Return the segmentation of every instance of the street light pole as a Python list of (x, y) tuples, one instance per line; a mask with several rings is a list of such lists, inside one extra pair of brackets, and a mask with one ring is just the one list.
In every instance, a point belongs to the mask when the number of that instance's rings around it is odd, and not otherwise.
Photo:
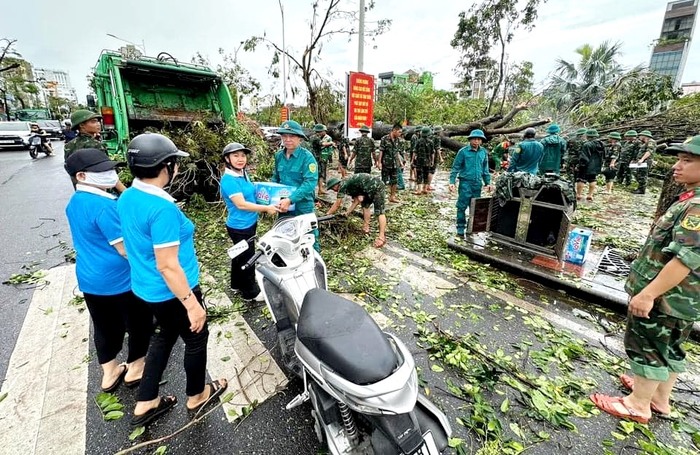
[(283, 10), (282, 0), (278, 0), (280, 8), (282, 21), (282, 53), (283, 81), (283, 106), (287, 105), (286, 96), (287, 92), (286, 91), (287, 76), (286, 71), (286, 62), (287, 58), (286, 54), (285, 31), (284, 8)]
[(358, 43), (358, 72), (363, 72), (364, 56), (364, 41), (365, 19), (365, 0), (360, 0), (359, 13), (359, 20)]

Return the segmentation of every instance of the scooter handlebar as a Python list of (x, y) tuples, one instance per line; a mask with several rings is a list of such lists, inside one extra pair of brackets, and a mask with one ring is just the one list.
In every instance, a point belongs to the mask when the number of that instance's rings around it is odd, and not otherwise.
[(252, 266), (254, 265), (257, 260), (263, 253), (263, 251), (259, 250), (241, 267), (241, 270), (246, 270)]

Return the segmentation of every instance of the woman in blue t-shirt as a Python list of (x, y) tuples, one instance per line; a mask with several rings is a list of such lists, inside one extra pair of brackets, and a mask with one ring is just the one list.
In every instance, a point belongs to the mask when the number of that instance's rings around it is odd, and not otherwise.
[[(131, 290), (130, 269), (124, 248), (121, 227), (118, 219), (116, 198), (105, 190), (115, 187), (119, 179), (114, 168), (117, 163), (110, 160), (103, 151), (96, 149), (79, 149), (66, 160), (65, 169), (77, 181), (76, 190), (69, 201), (66, 211), (76, 256), (76, 275), (94, 326), (94, 341), (98, 359), (103, 371), (101, 389), (105, 392), (113, 392), (123, 380), (128, 387), (134, 387), (139, 383), (143, 374), (146, 355), (153, 330), (152, 314), (147, 305), (135, 297)], [(119, 364), (116, 358), (122, 347), (127, 331), (129, 351), (126, 364)]]
[[(253, 183), (249, 180), (246, 170), (248, 155), (253, 152), (241, 144), (233, 142), (227, 145), (223, 151), (223, 158), (226, 168), (220, 184), (221, 195), (226, 205), (228, 212), (226, 224), (228, 233), (234, 245), (242, 240), (248, 240), (256, 234), (258, 213), (276, 214), (279, 210), (275, 205), (265, 206), (256, 203), (255, 190)], [(244, 271), (240, 269), (254, 254), (253, 249), (250, 248), (231, 261), (230, 285), (232, 290), (240, 293), (242, 298), (246, 300), (262, 301), (263, 298), (255, 278), (255, 269), (251, 267)]]

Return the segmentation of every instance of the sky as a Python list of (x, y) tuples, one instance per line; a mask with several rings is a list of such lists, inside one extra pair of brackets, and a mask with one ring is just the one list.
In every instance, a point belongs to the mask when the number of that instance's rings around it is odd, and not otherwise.
[[(86, 79), (103, 49), (116, 49), (125, 43), (106, 34), (111, 34), (145, 47), (149, 56), (165, 51), (187, 63), (197, 51), (208, 57), (214, 66), (220, 62), (218, 48), (233, 54), (244, 39), (263, 34), (276, 43), (282, 44), (282, 22), (278, 0), (138, 0), (103, 2), (29, 0), (21, 2), (7, 0), (0, 16), (0, 38), (17, 39), (16, 49), (35, 66), (67, 71), (80, 100), (84, 102), (88, 89)], [(526, 60), (533, 61), (536, 86), (542, 84), (555, 68), (557, 58), (576, 61), (575, 49), (586, 43), (597, 45), (606, 40), (623, 42), (621, 64), (629, 67), (650, 62), (651, 42), (659, 36), (667, 2), (663, 0), (550, 0), (540, 9), (537, 24), (533, 31), (518, 30), (507, 50), (509, 61), (514, 63)], [(366, 14), (367, 23), (387, 18), (393, 21), (389, 31), (373, 40), (366, 40), (364, 71), (375, 75), (387, 71), (404, 72), (409, 69), (433, 72), (435, 88), (448, 89), (459, 79), (453, 72), (460, 54), (449, 45), (457, 26), (459, 13), (467, 9), (471, 3), (453, 0), (375, 0), (375, 8)], [(358, 38), (337, 37), (324, 45), (317, 68), (321, 74), (341, 85), (346, 71), (357, 71)], [(290, 52), (299, 54), (309, 40), (309, 21), (312, 0), (281, 0), (284, 8), (285, 40)], [(273, 93), (281, 96), (283, 84), (267, 75), (272, 52), (262, 46), (254, 52), (238, 51), (238, 61), (262, 83), (262, 95)], [(682, 82), (700, 81), (700, 44), (694, 42), (691, 47)], [(358, 9), (360, 0), (343, 0), (349, 9)]]

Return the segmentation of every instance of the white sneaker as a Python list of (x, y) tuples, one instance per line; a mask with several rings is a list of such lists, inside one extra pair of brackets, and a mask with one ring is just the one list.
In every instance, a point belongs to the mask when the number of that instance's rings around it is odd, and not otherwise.
[(259, 302), (263, 302), (265, 301), (264, 296), (262, 292), (259, 292), (254, 298), (250, 299), (250, 301)]

